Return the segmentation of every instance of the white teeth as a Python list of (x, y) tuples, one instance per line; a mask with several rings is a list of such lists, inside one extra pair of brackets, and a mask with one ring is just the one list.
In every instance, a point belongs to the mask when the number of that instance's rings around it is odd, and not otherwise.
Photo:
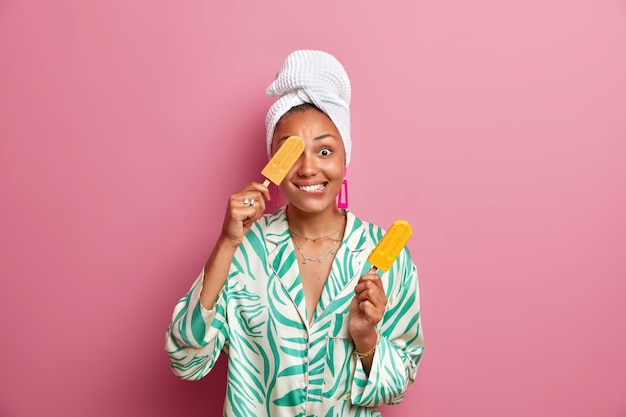
[(299, 189), (306, 192), (311, 192), (323, 190), (325, 188), (325, 184), (316, 184), (318, 185), (304, 186), (299, 186)]

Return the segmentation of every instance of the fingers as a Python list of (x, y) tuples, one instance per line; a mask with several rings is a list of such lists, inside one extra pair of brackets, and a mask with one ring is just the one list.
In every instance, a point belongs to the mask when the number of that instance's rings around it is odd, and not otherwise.
[(355, 298), (357, 299), (359, 308), (367, 318), (370, 323), (375, 324), (381, 320), (385, 310), (387, 302), (387, 300), (381, 278), (376, 274), (371, 272), (364, 275), (360, 278), (358, 283), (355, 287)]
[(223, 227), (222, 236), (226, 238), (234, 244), (238, 244), (242, 241), (245, 234), (251, 228), (252, 224), (260, 218), (265, 211), (266, 207), (265, 200), (270, 198), (270, 194), (268, 188), (259, 183), (251, 183), (229, 197), (228, 205)]
[(376, 269), (372, 268), (368, 273), (364, 275), (359, 279), (359, 283), (364, 282), (370, 281), (371, 282), (378, 286), (384, 293), (384, 286), (383, 288), (382, 278), (376, 273)]
[(241, 221), (250, 224), (258, 219), (262, 215), (265, 210), (265, 203), (262, 197), (257, 193), (246, 193), (232, 195), (229, 203), (231, 214), (237, 221)]
[(233, 220), (237, 222), (242, 222), (251, 219), (255, 220), (264, 212), (264, 204), (262, 199), (256, 198), (250, 195), (240, 194), (239, 193), (231, 196), (228, 204), (228, 216)]
[(269, 191), (268, 187), (267, 187), (260, 183), (252, 182), (245, 187), (239, 192), (244, 192), (248, 191), (252, 193), (256, 193), (258, 200), (262, 200), (264, 198), (269, 201), (271, 200), (271, 195)]
[(271, 199), (271, 198), (268, 188), (258, 183), (251, 183), (238, 192), (231, 196), (229, 202), (229, 209), (236, 219), (240, 221), (247, 221), (251, 220), (250, 223), (256, 221), (264, 212), (266, 207), (265, 203), (265, 199)]

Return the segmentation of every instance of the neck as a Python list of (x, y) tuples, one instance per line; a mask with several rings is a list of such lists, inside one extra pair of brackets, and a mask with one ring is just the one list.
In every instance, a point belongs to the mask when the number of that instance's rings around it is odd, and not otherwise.
[(289, 227), (298, 233), (307, 236), (315, 237), (327, 235), (337, 231), (337, 229), (343, 226), (344, 220), (344, 212), (335, 207), (323, 213), (308, 213), (300, 211), (292, 206), (287, 206), (287, 215)]

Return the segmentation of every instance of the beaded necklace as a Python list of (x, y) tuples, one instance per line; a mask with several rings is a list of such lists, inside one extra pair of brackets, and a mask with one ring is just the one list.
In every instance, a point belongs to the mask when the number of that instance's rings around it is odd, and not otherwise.
[[(317, 258), (308, 257), (302, 252), (301, 248), (296, 239), (292, 239), (296, 247), (302, 258), (302, 264), (306, 264), (307, 261), (316, 261), (320, 263), (327, 257), (331, 255), (334, 255), (337, 242), (341, 241), (341, 238), (343, 230), (343, 223), (336, 231), (328, 235), (321, 236), (316, 238), (310, 238), (295, 231), (289, 226), (288, 227), (289, 231), (294, 235), (298, 236), (302, 238), (306, 241), (311, 241), (314, 243), (321, 239), (329, 239), (333, 240), (333, 243), (328, 251), (323, 255)], [(338, 235), (340, 236), (337, 240), (332, 237)]]

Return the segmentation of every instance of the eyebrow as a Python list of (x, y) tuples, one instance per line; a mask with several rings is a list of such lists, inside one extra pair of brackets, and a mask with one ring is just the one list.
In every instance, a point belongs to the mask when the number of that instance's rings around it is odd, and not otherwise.
[[(313, 140), (316, 141), (325, 139), (330, 137), (331, 138), (336, 138), (335, 136), (329, 133), (315, 137)], [(281, 137), (279, 141), (280, 144), (290, 137), (295, 135), (286, 135), (282, 137)]]

